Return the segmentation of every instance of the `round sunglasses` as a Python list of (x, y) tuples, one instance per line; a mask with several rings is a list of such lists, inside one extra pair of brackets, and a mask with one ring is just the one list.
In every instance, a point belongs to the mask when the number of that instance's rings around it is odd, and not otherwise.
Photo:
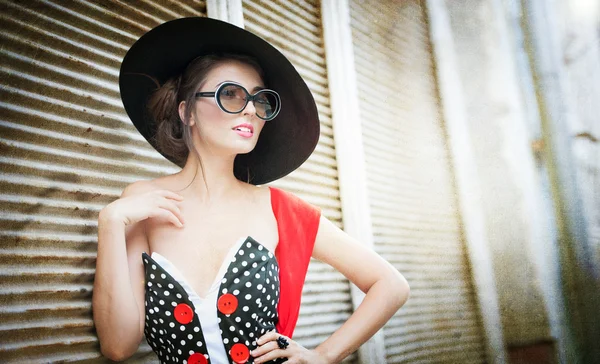
[(246, 107), (248, 102), (252, 101), (256, 111), (256, 116), (266, 121), (270, 121), (276, 117), (280, 111), (281, 107), (281, 100), (279, 95), (275, 90), (265, 89), (260, 90), (254, 94), (250, 94), (242, 85), (232, 82), (224, 82), (218, 86), (215, 92), (199, 92), (195, 93), (195, 97), (214, 97), (217, 104), (221, 110), (227, 113), (234, 114), (242, 112)]

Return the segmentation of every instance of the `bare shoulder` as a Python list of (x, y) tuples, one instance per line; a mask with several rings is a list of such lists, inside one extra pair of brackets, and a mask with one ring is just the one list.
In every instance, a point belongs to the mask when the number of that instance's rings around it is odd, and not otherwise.
[(149, 180), (140, 180), (132, 183), (126, 186), (122, 192), (121, 197), (124, 197), (136, 195), (152, 191), (153, 191), (165, 188), (161, 185), (160, 181), (162, 177), (158, 177), (160, 178)]

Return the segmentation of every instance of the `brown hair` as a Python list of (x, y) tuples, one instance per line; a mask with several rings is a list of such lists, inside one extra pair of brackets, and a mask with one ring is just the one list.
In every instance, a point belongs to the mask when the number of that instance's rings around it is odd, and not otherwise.
[[(201, 157), (193, 145), (192, 128), (188, 123), (194, 108), (196, 100), (195, 94), (201, 87), (210, 71), (220, 64), (227, 61), (238, 61), (250, 65), (258, 72), (260, 77), (264, 80), (264, 73), (257, 60), (250, 56), (240, 54), (220, 53), (212, 53), (195, 58), (181, 74), (168, 80), (152, 94), (148, 102), (148, 109), (156, 124), (157, 131), (154, 137), (157, 148), (164, 154), (168, 156), (183, 168), (189, 155), (189, 151), (194, 151), (202, 167)], [(178, 106), (183, 100), (185, 104), (184, 121), (179, 118)]]

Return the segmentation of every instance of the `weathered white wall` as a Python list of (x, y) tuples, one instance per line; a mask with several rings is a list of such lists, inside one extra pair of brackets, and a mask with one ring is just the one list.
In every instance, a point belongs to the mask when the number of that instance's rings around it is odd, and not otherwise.
[(536, 137), (529, 128), (531, 122), (518, 71), (519, 51), (514, 46), (503, 3), (499, 0), (476, 1), (472, 0), (447, 2), (456, 47), (460, 79), (463, 85), (464, 96), (476, 167), (481, 186), (482, 205), (498, 291), (505, 339), (509, 346), (530, 344), (544, 340), (553, 340), (551, 307), (553, 301), (560, 302), (560, 293), (544, 285), (554, 276), (547, 271), (555, 262), (556, 255), (551, 252), (555, 242), (549, 226), (552, 222), (551, 213), (543, 206), (548, 203), (535, 159)]
[(565, 74), (565, 89), (569, 104), (567, 121), (575, 160), (577, 177), (583, 199), (583, 206), (588, 229), (588, 238), (592, 247), (596, 262), (600, 262), (600, 2), (593, 0), (569, 0), (567, 1), (554, 1), (554, 7), (558, 22), (558, 30), (562, 63)]

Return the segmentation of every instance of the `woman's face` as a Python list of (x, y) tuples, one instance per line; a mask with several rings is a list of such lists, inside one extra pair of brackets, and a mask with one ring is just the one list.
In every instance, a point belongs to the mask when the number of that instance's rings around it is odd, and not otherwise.
[[(253, 102), (249, 102), (241, 112), (236, 114), (227, 113), (221, 110), (213, 97), (198, 97), (190, 121), (190, 125), (194, 126), (194, 138), (198, 138), (200, 148), (212, 154), (225, 155), (234, 155), (248, 153), (254, 149), (265, 121), (256, 116), (256, 110)], [(221, 83), (228, 81), (234, 82), (241, 85), (252, 94), (265, 87), (263, 81), (256, 70), (251, 66), (242, 62), (232, 60), (223, 62), (211, 70), (198, 92), (214, 92)]]

